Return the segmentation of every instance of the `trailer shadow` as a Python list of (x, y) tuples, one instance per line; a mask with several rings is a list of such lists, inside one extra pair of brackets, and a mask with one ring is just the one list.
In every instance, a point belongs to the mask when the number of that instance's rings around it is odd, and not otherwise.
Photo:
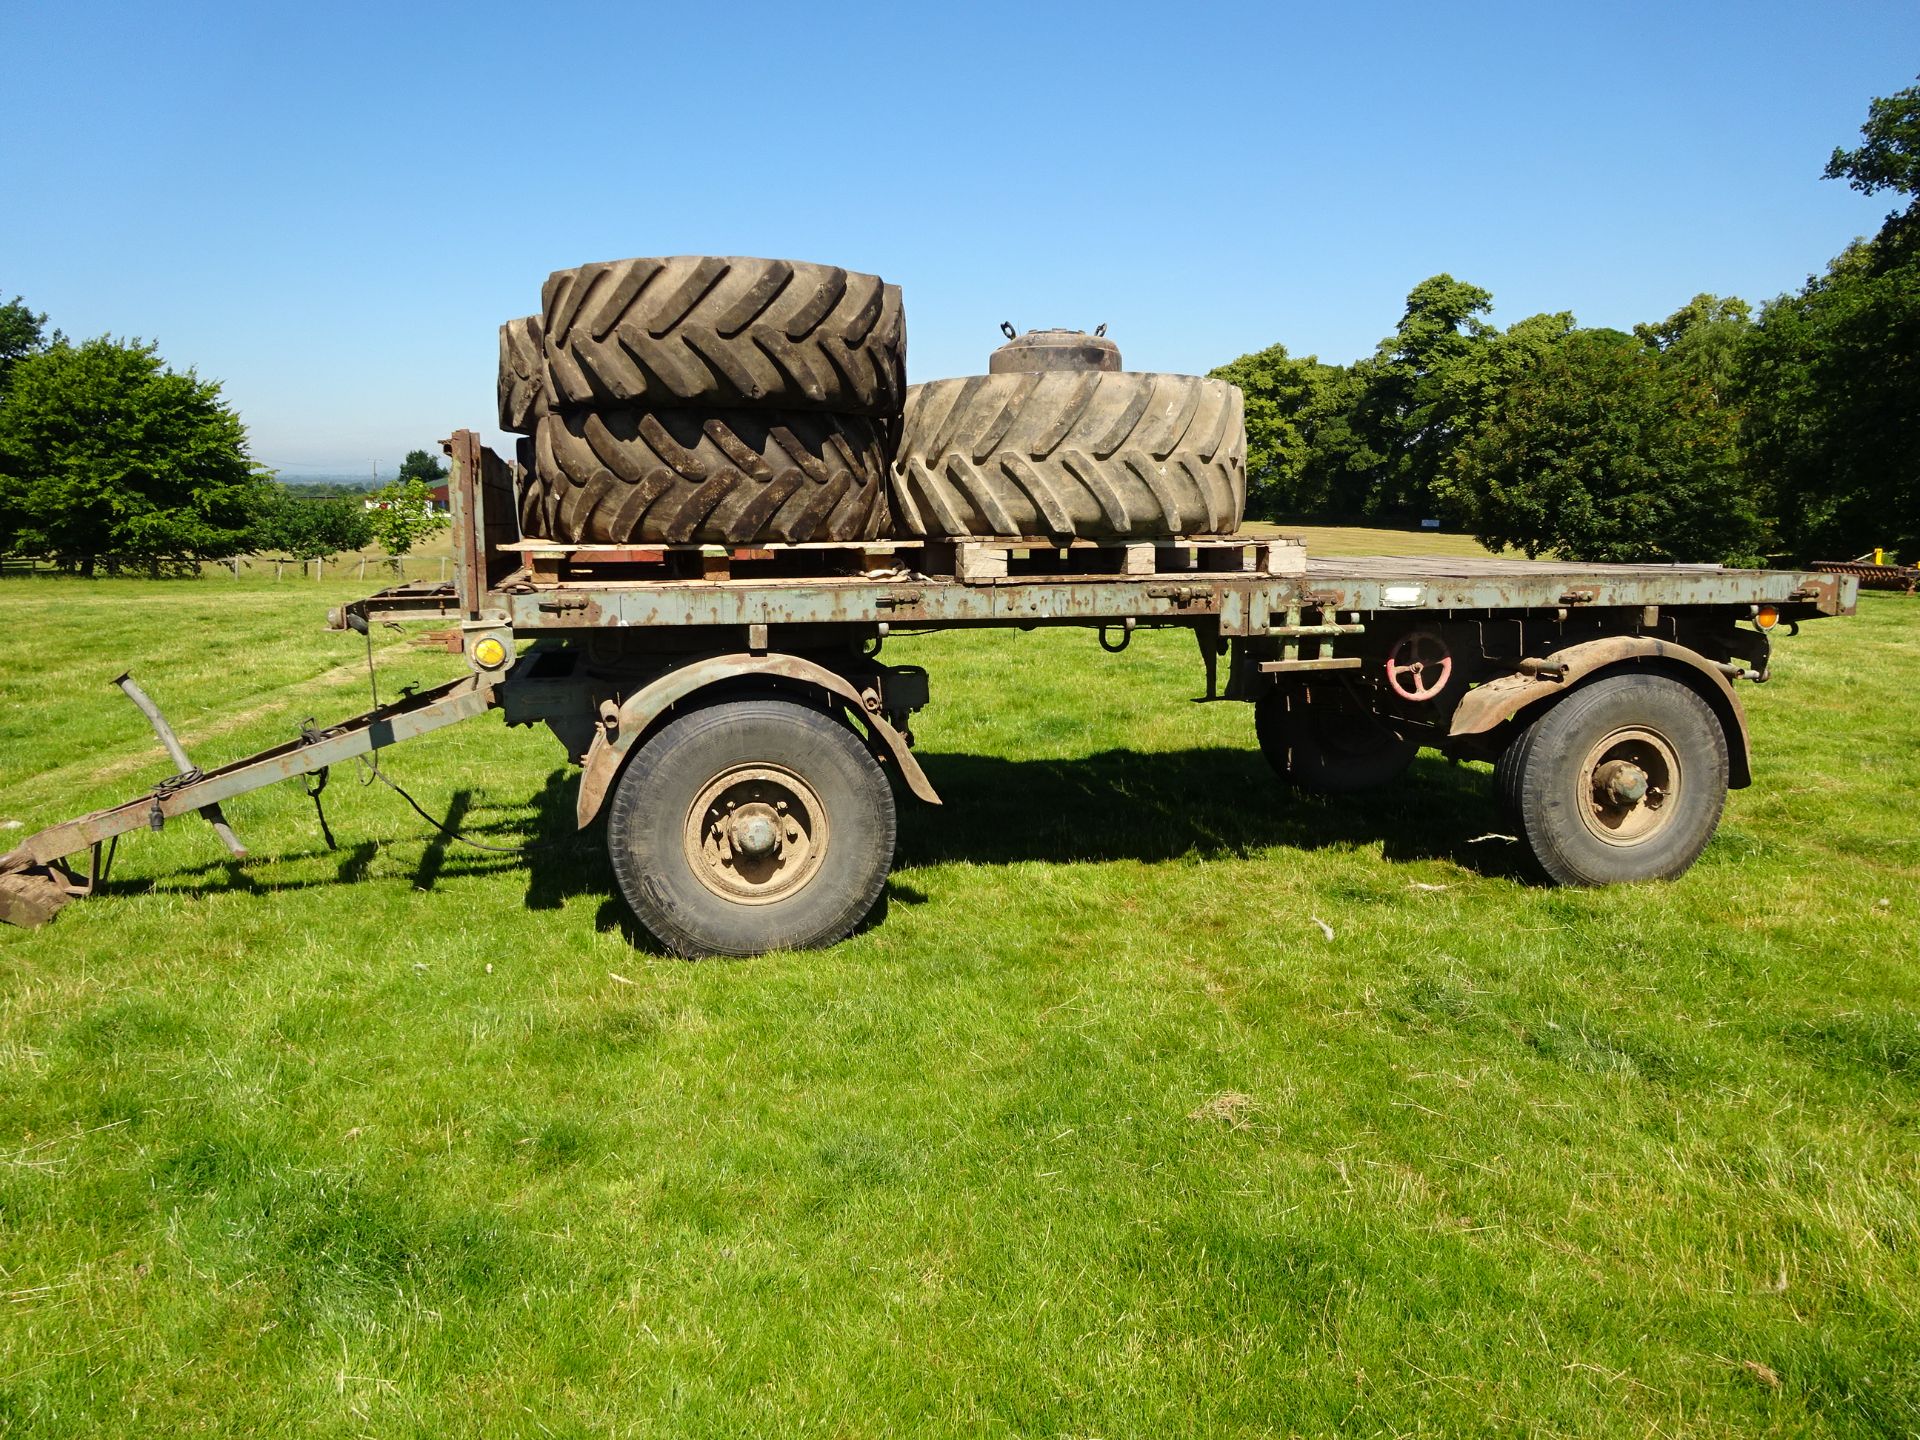
[[(1377, 790), (1332, 798), (1299, 794), (1278, 781), (1257, 751), (1218, 747), (1159, 752), (1115, 750), (1065, 759), (1019, 760), (960, 753), (928, 753), (918, 757), (945, 803), (938, 808), (902, 800), (896, 869), (872, 924), (890, 903), (915, 904), (926, 898), (912, 880), (913, 869), (950, 862), (983, 864), (1242, 857), (1273, 849), (1379, 848), (1388, 861), (1445, 860), (1487, 877), (1524, 875), (1520, 846), (1485, 839), (1502, 828), (1484, 773), (1422, 754), (1399, 783)], [(620, 900), (600, 827), (575, 829), (576, 771), (556, 767), (529, 801), (496, 805), (461, 787), (442, 800), (419, 797), (443, 824), (487, 845), (525, 849), (476, 850), (411, 818), (330, 852), (318, 847), (271, 857), (282, 862), (338, 857), (333, 875), (267, 880), (252, 872), (249, 863), (222, 859), (169, 872), (166, 883), (196, 890), (263, 894), (344, 885), (367, 877), (384, 846), (422, 844), (410, 878), (417, 888), (431, 891), (443, 878), (521, 872), (527, 909), (552, 911), (578, 895), (600, 898), (596, 921), (649, 952), (659, 950)], [(103, 893), (144, 893), (154, 881), (114, 879)]]
[(1488, 877), (1522, 874), (1518, 846), (1486, 837), (1506, 828), (1496, 811), (1485, 773), (1425, 753), (1398, 782), (1376, 790), (1338, 796), (1305, 795), (1280, 782), (1257, 751), (1218, 747), (1164, 752), (1113, 750), (1071, 759), (1017, 761), (967, 754), (926, 754), (918, 757), (945, 804), (937, 809), (908, 803), (901, 808), (900, 865), (905, 868), (955, 861), (989, 864), (1036, 860), (1161, 861), (1188, 855), (1242, 856), (1276, 847), (1309, 850), (1379, 846), (1388, 861), (1444, 860)]

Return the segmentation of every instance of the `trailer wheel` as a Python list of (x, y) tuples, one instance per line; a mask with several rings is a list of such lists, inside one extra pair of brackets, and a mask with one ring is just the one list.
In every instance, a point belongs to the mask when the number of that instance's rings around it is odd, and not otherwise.
[(1313, 793), (1347, 793), (1378, 787), (1399, 778), (1418, 752), (1418, 741), (1408, 740), (1373, 713), (1358, 707), (1344, 693), (1315, 695), (1309, 688), (1274, 691), (1255, 702), (1255, 732), (1262, 752), (1279, 776), (1299, 788)]
[(1724, 805), (1730, 768), (1725, 733), (1708, 704), (1688, 686), (1661, 675), (1635, 674), (1600, 678), (1555, 705), (1514, 739), (1496, 767), (1496, 786), (1535, 863), (1550, 880), (1561, 885), (1590, 886), (1678, 877), (1691, 866), (1715, 833)]
[(671, 722), (643, 745), (621, 774), (609, 810), (608, 845), (620, 890), (639, 921), (666, 947), (682, 956), (743, 955), (827, 946), (847, 936), (876, 904), (890, 870), (895, 838), (894, 800), (884, 772), (848, 726), (820, 711), (786, 700), (749, 698), (698, 709)]

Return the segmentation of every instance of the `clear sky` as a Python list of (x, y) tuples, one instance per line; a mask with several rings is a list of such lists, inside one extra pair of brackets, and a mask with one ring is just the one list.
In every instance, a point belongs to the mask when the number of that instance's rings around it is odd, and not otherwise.
[(280, 467), (362, 472), (466, 424), (492, 433), (497, 324), (535, 309), (548, 270), (589, 260), (690, 252), (786, 256), (874, 271), (905, 287), (911, 379), (981, 371), (1002, 318), (1022, 327), (1109, 324), (1130, 368), (1198, 372), (1275, 341), (1329, 360), (1353, 360), (1395, 325), (1410, 286), (1443, 269), (1491, 289), (1502, 324), (1540, 310), (1573, 309), (1583, 324), (1659, 319), (1703, 289), (1760, 300), (1795, 287), (1892, 206), (1818, 177), (1832, 147), (1855, 142), (1869, 98), (1911, 85), (1920, 66), (1920, 3), (1514, 4), (683, 4), (541, 5), (23, 3), (1, 3), (0, 299), (18, 292), (69, 334), (146, 336), (174, 364), (220, 380), (249, 425), (257, 458)]

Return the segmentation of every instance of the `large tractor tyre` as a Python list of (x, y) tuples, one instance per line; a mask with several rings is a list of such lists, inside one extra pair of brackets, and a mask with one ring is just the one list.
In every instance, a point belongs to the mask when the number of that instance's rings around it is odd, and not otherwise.
[(541, 510), (542, 496), (533, 483), (533, 458), (531, 437), (519, 436), (515, 442), (514, 480), (516, 501), (516, 512), (520, 533), (524, 537), (542, 534), (546, 528)]
[(540, 416), (550, 408), (546, 365), (543, 352), (542, 327), (539, 317), (524, 317), (501, 326), (499, 332), (499, 364), (497, 384), (498, 419), (502, 430), (523, 435), (533, 434)]
[(685, 256), (598, 263), (552, 273), (543, 289), (544, 345), (556, 406), (766, 406), (882, 416), (899, 412), (905, 392), (905, 325), (900, 290), (871, 275), (800, 262), (729, 257)]
[(925, 536), (1045, 536), (1058, 541), (1234, 533), (1243, 517), (1246, 489), (1243, 397), (1238, 387), (1210, 378), (1133, 372), (1060, 371), (1000, 374), (941, 380), (910, 387), (893, 478), (895, 513), (903, 533)]
[(1726, 735), (1710, 705), (1686, 684), (1664, 676), (1640, 673), (1603, 677), (1575, 691), (1517, 734), (1496, 766), (1496, 791), (1504, 809), (1514, 818), (1532, 860), (1548, 879), (1560, 885), (1587, 886), (1676, 878), (1690, 867), (1712, 838), (1724, 808), (1730, 766)]
[(847, 936), (874, 909), (892, 864), (896, 819), (892, 793), (882, 768), (846, 724), (816, 709), (786, 700), (748, 698), (683, 714), (646, 741), (625, 767), (610, 802), (607, 843), (620, 890), (640, 923), (668, 949), (683, 956), (733, 955), (827, 946)]
[(870, 418), (798, 411), (613, 411), (546, 414), (535, 435), (533, 478), (521, 516), (543, 526), (540, 537), (571, 543), (744, 543), (866, 540), (881, 537), (888, 526), (884, 427)]
[(1360, 708), (1345, 694), (1328, 694), (1302, 687), (1271, 692), (1254, 703), (1256, 737), (1262, 753), (1279, 776), (1301, 790), (1322, 794), (1341, 794), (1376, 788), (1400, 778), (1415, 757), (1420, 747), (1371, 712)]

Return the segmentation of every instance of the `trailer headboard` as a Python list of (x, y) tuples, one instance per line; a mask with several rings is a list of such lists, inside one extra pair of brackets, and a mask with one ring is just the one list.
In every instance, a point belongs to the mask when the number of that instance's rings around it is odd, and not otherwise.
[(485, 593), (517, 569), (517, 557), (499, 548), (520, 539), (512, 468), (481, 442), (478, 433), (461, 429), (442, 445), (452, 462), (449, 490), (456, 591), (464, 617), (478, 619)]

